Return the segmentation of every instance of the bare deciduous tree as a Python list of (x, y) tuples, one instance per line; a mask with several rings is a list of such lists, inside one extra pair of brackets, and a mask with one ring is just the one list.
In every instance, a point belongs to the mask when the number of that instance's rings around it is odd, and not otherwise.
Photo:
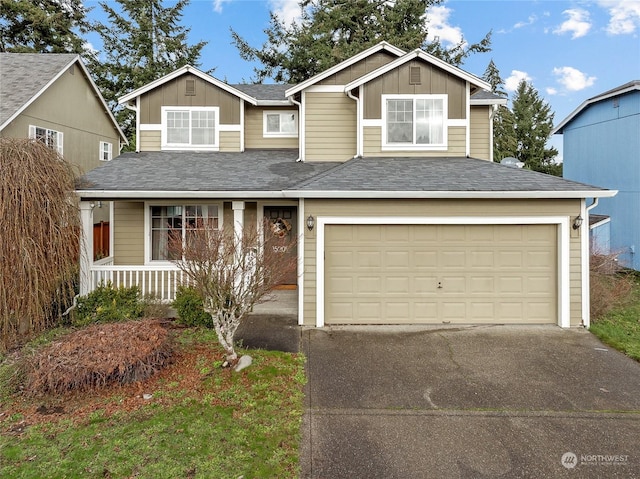
[(1, 329), (0, 348), (7, 348), (20, 336), (30, 336), (43, 330), (57, 319), (73, 295), (73, 286), (77, 271), (78, 248), (81, 231), (77, 204), (72, 195), (75, 175), (71, 165), (58, 156), (56, 152), (39, 141), (20, 139), (0, 138), (0, 325)]
[(234, 345), (235, 334), (241, 322), (257, 303), (268, 300), (268, 294), (292, 272), (296, 270), (297, 260), (285, 254), (287, 248), (291, 248), (295, 241), (282, 235), (272, 233), (271, 228), (249, 228), (240, 235), (229, 229), (218, 229), (213, 225), (200, 222), (195, 228), (187, 230), (186, 238), (179, 232), (170, 236), (169, 250), (174, 262), (185, 274), (189, 282), (202, 297), (204, 309), (211, 317), (220, 343), (225, 350), (227, 363), (234, 364), (238, 358)]

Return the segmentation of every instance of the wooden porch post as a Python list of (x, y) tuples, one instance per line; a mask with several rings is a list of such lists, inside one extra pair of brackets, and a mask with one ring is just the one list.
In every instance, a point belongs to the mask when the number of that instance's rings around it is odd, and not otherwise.
[(93, 203), (86, 201), (80, 201), (80, 213), (82, 228), (82, 235), (80, 240), (79, 277), (79, 294), (82, 296), (87, 295), (91, 289), (91, 273), (90, 269), (93, 262)]

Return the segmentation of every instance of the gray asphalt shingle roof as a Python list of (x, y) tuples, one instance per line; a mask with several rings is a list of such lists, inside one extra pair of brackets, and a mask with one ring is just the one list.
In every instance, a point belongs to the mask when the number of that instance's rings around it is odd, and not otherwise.
[(205, 152), (155, 152), (127, 153), (86, 174), (77, 188), (82, 191), (139, 192), (278, 192), (285, 191), (305, 193), (312, 192), (478, 192), (603, 192), (605, 189), (527, 170), (509, 167), (484, 160), (464, 158), (356, 158), (343, 163), (331, 162), (296, 162), (297, 150), (248, 150), (243, 153)]
[(79, 188), (83, 190), (134, 191), (184, 191), (188, 192), (203, 191), (280, 191), (289, 189), (301, 182), (336, 165), (336, 163), (308, 163), (296, 162), (298, 155), (297, 150), (248, 150), (244, 153), (206, 152), (154, 152), (126, 153), (83, 176)]
[(293, 86), (289, 84), (235, 84), (230, 86), (254, 98), (259, 101), (286, 101), (285, 91)]
[(455, 157), (425, 158), (389, 158), (361, 158), (353, 159), (299, 185), (297, 189), (303, 191), (430, 191), (438, 192), (447, 191), (484, 191), (495, 192), (536, 191), (602, 191), (604, 189), (524, 169), (515, 168), (484, 160)]
[(22, 107), (35, 96), (66, 66), (79, 57), (74, 54), (39, 54), (17, 53), (0, 53), (0, 126), (8, 120)]

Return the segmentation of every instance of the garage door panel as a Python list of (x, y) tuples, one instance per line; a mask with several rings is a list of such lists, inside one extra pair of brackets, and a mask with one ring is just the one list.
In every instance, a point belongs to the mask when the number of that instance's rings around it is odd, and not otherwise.
[(327, 225), (325, 232), (325, 323), (438, 323), (444, 321), (454, 323), (555, 323), (557, 316), (557, 227), (553, 225)]

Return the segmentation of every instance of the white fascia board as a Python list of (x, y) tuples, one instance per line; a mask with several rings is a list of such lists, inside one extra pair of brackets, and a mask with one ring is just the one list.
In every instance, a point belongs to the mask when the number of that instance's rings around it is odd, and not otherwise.
[(287, 100), (257, 100), (256, 106), (267, 106), (265, 107), (272, 106), (277, 107), (288, 106), (292, 106), (292, 105), (291, 101)]
[(215, 86), (244, 100), (253, 105), (257, 105), (257, 100), (241, 91), (219, 80), (212, 76), (205, 73), (190, 65), (186, 65), (160, 78), (119, 98), (117, 103), (123, 104), (128, 102), (145, 93), (154, 89), (163, 84), (181, 76), (186, 73), (190, 73)]
[(473, 106), (481, 106), (502, 105), (506, 105), (507, 103), (507, 99), (503, 98), (489, 99), (482, 99), (474, 100), (472, 97), (470, 100), (470, 105)]
[(385, 50), (399, 57), (405, 55), (405, 51), (388, 43), (383, 41), (359, 53), (320, 73), (300, 83), (285, 91), (285, 96), (289, 97), (320, 81), (365, 58), (378, 51)]
[(552, 130), (551, 134), (561, 134), (564, 127), (576, 117), (579, 113), (590, 105), (594, 104), (612, 97), (618, 96), (636, 90), (640, 90), (640, 86), (636, 84), (631, 84), (628, 88), (617, 90), (613, 90), (589, 99), (582, 103), (570, 114)]
[(618, 190), (586, 191), (317, 191), (289, 190), (283, 192), (285, 197), (295, 198), (332, 199), (336, 198), (347, 199), (577, 199), (599, 197), (612, 197), (617, 194)]
[(428, 63), (432, 64), (447, 72), (472, 84), (486, 90), (491, 90), (491, 85), (487, 82), (444, 61), (419, 49), (416, 49), (389, 63), (349, 83), (345, 87), (345, 91), (349, 91), (378, 77), (416, 58), (420, 58)]
[(191, 199), (212, 198), (240, 198), (244, 199), (267, 198), (286, 198), (282, 191), (244, 191), (240, 190), (236, 191), (155, 191), (133, 190), (76, 190), (75, 193), (82, 199), (100, 199), (107, 200), (130, 199), (150, 200), (165, 199), (182, 199), (187, 198)]

